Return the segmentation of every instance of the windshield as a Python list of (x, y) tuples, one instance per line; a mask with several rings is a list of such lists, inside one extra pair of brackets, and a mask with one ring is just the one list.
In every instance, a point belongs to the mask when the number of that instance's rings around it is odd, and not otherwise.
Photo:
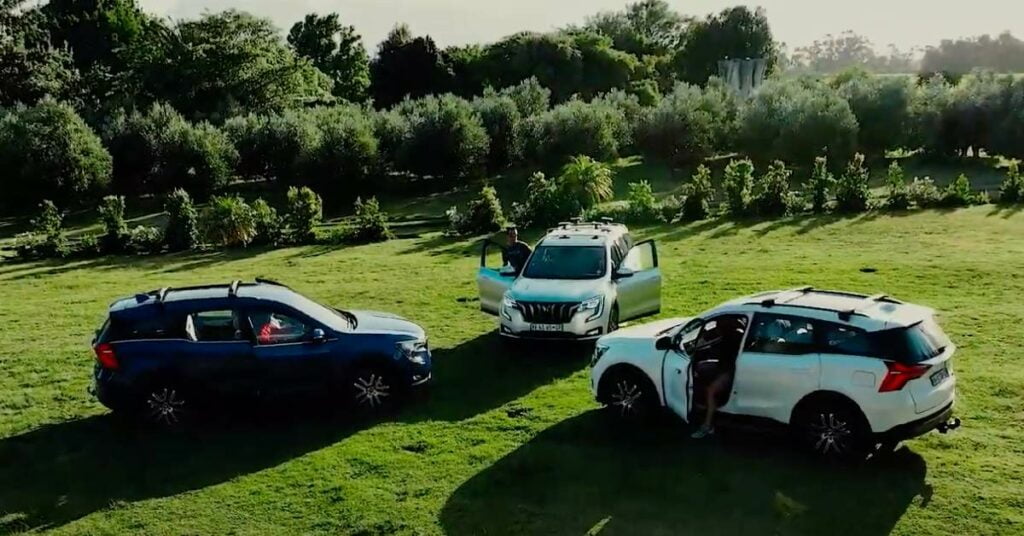
[(596, 279), (604, 276), (607, 270), (607, 258), (605, 248), (600, 246), (539, 246), (531, 257), (523, 273), (524, 277), (534, 279), (573, 279), (577, 280)]
[(289, 301), (292, 306), (301, 311), (330, 328), (336, 331), (345, 332), (353, 330), (356, 326), (356, 321), (354, 315), (320, 304), (298, 293), (294, 293), (294, 299)]

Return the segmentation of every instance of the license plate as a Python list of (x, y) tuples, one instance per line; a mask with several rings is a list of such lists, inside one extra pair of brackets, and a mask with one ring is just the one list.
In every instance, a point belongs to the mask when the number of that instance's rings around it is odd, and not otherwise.
[(937, 386), (938, 385), (949, 376), (949, 372), (945, 365), (944, 367), (930, 376), (930, 379), (933, 386)]
[(559, 324), (531, 324), (530, 327), (531, 331), (540, 332), (563, 332), (563, 325)]

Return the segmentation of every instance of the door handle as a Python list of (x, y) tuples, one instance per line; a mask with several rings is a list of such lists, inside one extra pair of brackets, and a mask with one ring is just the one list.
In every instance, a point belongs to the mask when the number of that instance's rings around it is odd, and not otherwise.
[(676, 368), (675, 370), (677, 374), (681, 374), (682, 373), (682, 369)]

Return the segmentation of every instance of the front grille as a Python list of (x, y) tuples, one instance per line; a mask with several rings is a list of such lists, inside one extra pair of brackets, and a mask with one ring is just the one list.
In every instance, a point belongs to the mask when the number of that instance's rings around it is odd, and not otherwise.
[(577, 311), (579, 306), (578, 303), (525, 302), (519, 302), (518, 307), (522, 313), (525, 321), (533, 323), (552, 324), (560, 324), (569, 322)]

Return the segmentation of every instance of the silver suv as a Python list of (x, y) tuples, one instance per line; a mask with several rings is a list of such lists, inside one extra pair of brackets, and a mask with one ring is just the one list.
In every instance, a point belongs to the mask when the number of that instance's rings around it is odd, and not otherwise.
[(481, 309), (500, 318), (500, 335), (513, 338), (592, 340), (617, 329), (620, 322), (660, 312), (661, 290), (661, 275), (655, 243), (651, 240), (635, 243), (627, 228), (622, 224), (580, 222), (560, 224), (541, 239), (518, 275), (511, 266), (488, 267), (488, 249), (493, 243), (484, 243), (477, 279)]

